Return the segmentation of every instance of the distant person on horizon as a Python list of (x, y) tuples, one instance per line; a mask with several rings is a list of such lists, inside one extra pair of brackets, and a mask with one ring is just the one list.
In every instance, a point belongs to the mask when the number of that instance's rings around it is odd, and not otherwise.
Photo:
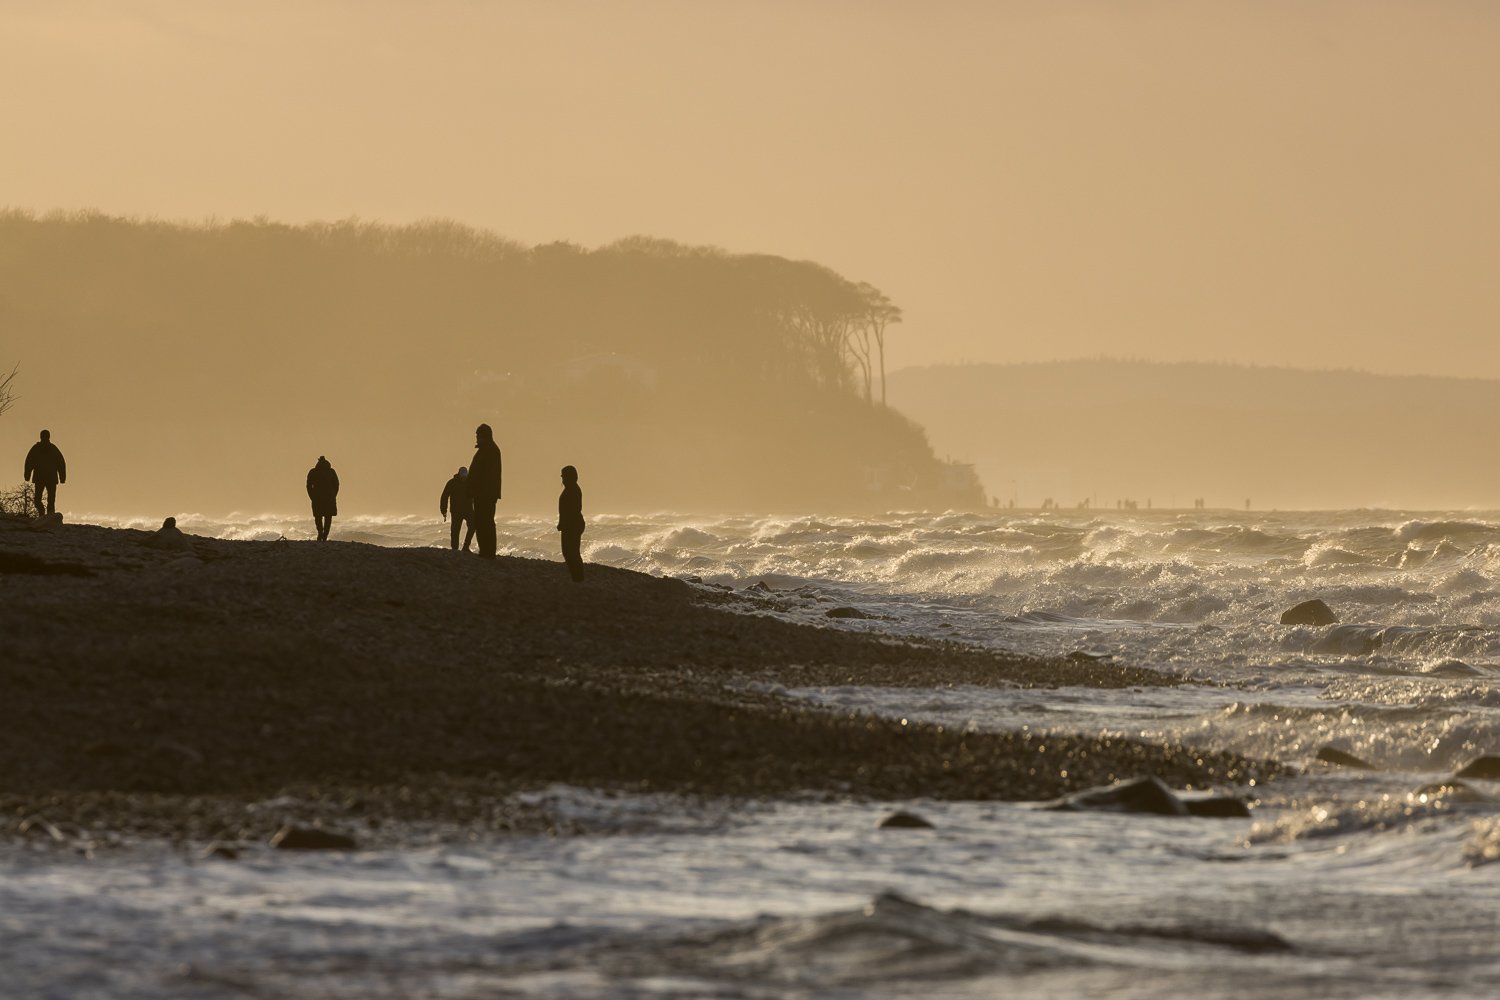
[(332, 519), (337, 515), (336, 499), (340, 487), (338, 475), (324, 455), (319, 457), (317, 464), (307, 473), (306, 488), (311, 504), (319, 541), (327, 540), (330, 532)]
[(469, 466), (468, 485), (473, 507), (473, 524), (479, 547), (479, 554), (482, 558), (495, 559), (497, 546), (495, 518), (496, 505), (501, 496), (502, 470), (501, 452), (494, 440), (492, 428), (483, 422), (476, 429), (475, 436), (476, 452)]
[[(43, 428), (40, 432), (39, 441), (33, 445), (26, 456), (23, 481), (31, 481), (34, 485), (34, 504), (39, 518), (54, 513), (57, 485), (66, 482), (66, 470), (64, 457), (56, 445), (51, 442), (49, 431)], [(43, 504), (44, 490), (46, 494), (45, 510)]]
[(581, 538), (586, 526), (582, 514), (582, 497), (576, 468), (570, 465), (562, 468), (561, 476), (564, 486), (558, 501), (559, 518), (557, 528), (561, 535), (562, 553), (569, 572), (575, 583), (582, 583), (584, 575), (581, 553)]
[(456, 474), (446, 484), (440, 498), (440, 512), (444, 518), (448, 518), (451, 506), (451, 550), (458, 551), (461, 525), (467, 523), (468, 529), (463, 545), (463, 551), (468, 553), (475, 534), (473, 511), (473, 505), (469, 492), (467, 467), (459, 467)]

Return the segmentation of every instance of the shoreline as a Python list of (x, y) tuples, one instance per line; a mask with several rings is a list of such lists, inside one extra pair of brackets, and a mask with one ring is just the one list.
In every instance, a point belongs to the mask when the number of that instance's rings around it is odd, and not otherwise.
[(754, 597), (594, 564), (580, 587), (558, 562), (502, 557), (491, 563), (435, 548), (394, 549), (353, 542), (232, 541), (188, 536), (181, 551), (148, 548), (149, 531), (66, 524), (43, 532), (21, 519), (0, 519), (0, 682), (10, 694), (0, 717), (0, 807), (8, 834), (53, 829), (73, 839), (121, 833), (186, 841), (263, 839), (284, 819), (252, 805), (288, 798), (304, 824), (425, 824), (471, 832), (550, 829), (549, 817), (506, 806), (519, 793), (555, 784), (722, 799), (830, 796), (899, 801), (911, 798), (1041, 800), (1149, 772), (1176, 788), (1235, 785), (1276, 776), (1276, 763), (1119, 739), (1004, 732), (961, 733), (930, 725), (824, 710), (752, 686), (1156, 686), (1177, 683), (1162, 674), (1079, 659), (1040, 660), (948, 642), (905, 640), (799, 625), (754, 614)]

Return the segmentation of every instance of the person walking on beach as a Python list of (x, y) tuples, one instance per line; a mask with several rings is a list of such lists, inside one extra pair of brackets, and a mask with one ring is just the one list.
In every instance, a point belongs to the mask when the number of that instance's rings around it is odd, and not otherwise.
[(336, 500), (340, 486), (337, 473), (325, 457), (321, 455), (317, 463), (307, 474), (306, 487), (311, 504), (317, 530), (317, 540), (322, 541), (328, 538), (333, 517), (337, 516), (337, 507)]
[(558, 501), (559, 517), (557, 529), (561, 534), (562, 553), (569, 572), (575, 583), (581, 583), (584, 576), (581, 554), (581, 538), (586, 526), (582, 514), (582, 496), (576, 468), (570, 465), (562, 468), (561, 477), (564, 485)]
[(497, 546), (495, 518), (496, 505), (501, 496), (502, 472), (502, 458), (500, 450), (494, 440), (492, 428), (487, 424), (481, 424), (475, 429), (476, 451), (469, 467), (468, 486), (473, 508), (473, 525), (478, 540), (479, 554), (482, 558), (495, 559)]
[(440, 498), (440, 513), (448, 519), (450, 506), (452, 515), (451, 526), (451, 549), (457, 552), (459, 547), (460, 527), (466, 523), (468, 527), (462, 550), (468, 553), (475, 534), (473, 515), (473, 504), (469, 494), (467, 467), (459, 467), (456, 474), (446, 484)]
[[(44, 429), (40, 431), (39, 441), (33, 445), (26, 456), (23, 480), (34, 483), (34, 503), (38, 517), (54, 514), (57, 485), (66, 482), (66, 470), (64, 457), (56, 445), (51, 442), (49, 430)], [(44, 490), (46, 494), (45, 510), (43, 504)]]

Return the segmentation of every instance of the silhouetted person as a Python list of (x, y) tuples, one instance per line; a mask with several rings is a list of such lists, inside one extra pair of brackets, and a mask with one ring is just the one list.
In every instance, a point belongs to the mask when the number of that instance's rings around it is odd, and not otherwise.
[(446, 484), (440, 498), (440, 511), (446, 520), (451, 507), (451, 549), (458, 551), (461, 524), (467, 523), (468, 529), (463, 545), (463, 551), (468, 552), (475, 535), (473, 516), (473, 503), (469, 493), (468, 470), (464, 467), (460, 467), (455, 475)]
[(473, 506), (473, 522), (481, 557), (495, 559), (497, 544), (496, 540), (495, 507), (501, 496), (502, 468), (501, 452), (494, 440), (492, 428), (487, 424), (481, 424), (476, 429), (476, 452), (470, 464), (468, 479), (469, 493)]
[(564, 486), (558, 501), (559, 518), (557, 528), (561, 535), (561, 544), (563, 556), (574, 583), (582, 582), (584, 575), (581, 554), (581, 538), (586, 526), (582, 514), (582, 496), (576, 468), (570, 465), (562, 468), (561, 476)]
[(319, 541), (326, 540), (329, 534), (333, 517), (337, 516), (336, 500), (340, 484), (336, 472), (325, 457), (321, 456), (316, 465), (308, 472), (306, 487), (311, 504)]
[[(25, 460), (24, 481), (34, 482), (34, 503), (39, 517), (54, 513), (57, 485), (66, 482), (66, 472), (64, 456), (50, 440), (50, 432), (44, 429), (40, 433), (40, 439), (29, 450)], [(45, 510), (43, 504), (44, 490), (46, 494)]]

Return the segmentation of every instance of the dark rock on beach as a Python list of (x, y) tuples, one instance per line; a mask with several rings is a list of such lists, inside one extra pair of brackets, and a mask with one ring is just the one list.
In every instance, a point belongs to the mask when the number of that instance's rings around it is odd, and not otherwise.
[(1178, 795), (1156, 776), (1148, 775), (1104, 787), (1087, 789), (1071, 794), (1049, 804), (1050, 809), (1066, 811), (1100, 811), (1175, 816), (1193, 816), (1223, 818), (1250, 816), (1249, 808), (1243, 800), (1232, 796), (1214, 795)]
[(308, 828), (287, 826), (279, 830), (270, 841), (271, 847), (282, 850), (354, 850), (357, 846), (355, 839), (346, 835), (316, 828)]
[(1254, 927), (1218, 926), (1212, 923), (1196, 922), (1185, 924), (1124, 924), (1104, 925), (1084, 920), (1048, 916), (1014, 921), (1017, 929), (1035, 933), (1066, 935), (1096, 941), (1102, 936), (1144, 939), (1223, 947), (1250, 954), (1262, 954), (1294, 951), (1293, 945), (1275, 932)]
[(1348, 768), (1366, 770), (1374, 770), (1374, 766), (1352, 754), (1332, 746), (1328, 745), (1319, 749), (1316, 755), (1317, 760), (1334, 765)]
[(919, 815), (905, 811), (899, 811), (889, 815), (881, 821), (878, 828), (885, 829), (891, 828), (902, 829), (933, 829), (933, 824)]
[(1236, 796), (1215, 794), (1203, 796), (1183, 795), (1179, 797), (1190, 815), (1198, 817), (1215, 818), (1247, 818), (1252, 814), (1249, 805), (1242, 799)]
[(1101, 811), (1183, 816), (1188, 814), (1187, 808), (1162, 781), (1154, 776), (1146, 776), (1119, 782), (1106, 787), (1086, 789), (1067, 796), (1051, 804), (1049, 808), (1068, 811)]
[(1339, 619), (1322, 599), (1311, 599), (1286, 610), (1281, 616), (1280, 623), (1286, 625), (1300, 625), (1323, 626), (1337, 623)]
[(17, 825), (16, 830), (22, 837), (41, 838), (48, 839), (60, 844), (66, 842), (66, 837), (58, 827), (40, 815), (33, 815), (24, 819)]
[(167, 517), (160, 529), (143, 540), (143, 544), (159, 550), (184, 552), (191, 551), (191, 543), (185, 534), (177, 528), (174, 517)]
[(1492, 804), (1497, 801), (1494, 797), (1486, 794), (1459, 780), (1450, 780), (1441, 782), (1431, 783), (1418, 787), (1412, 794), (1416, 796), (1426, 796), (1430, 798), (1441, 798), (1450, 803), (1479, 804)]
[(1458, 772), (1454, 777), (1461, 778), (1469, 778), (1483, 780), (1500, 780), (1500, 756), (1485, 755), (1475, 759)]
[[(1105, 662), (1032, 659), (950, 642), (900, 640), (740, 613), (743, 595), (598, 565), (580, 587), (551, 562), (513, 558), (457, 560), (445, 549), (393, 549), (346, 542), (244, 542), (190, 537), (192, 571), (172, 568), (186, 553), (141, 545), (150, 532), (77, 525), (33, 535), (22, 521), (0, 518), (0, 557), (80, 566), (91, 575), (31, 574), (0, 603), (0, 834), (41, 812), (60, 826), (212, 841), (264, 842), (282, 825), (348, 825), (357, 810), (358, 836), (413, 821), (504, 832), (534, 821), (509, 797), (556, 783), (624, 791), (735, 798), (817, 794), (895, 800), (915, 798), (1045, 800), (1147, 771), (1180, 788), (1274, 778), (1280, 766), (1227, 753), (1113, 737), (984, 732), (828, 710), (766, 691), (795, 686), (1147, 687), (1177, 683), (1160, 673)], [(300, 803), (294, 813), (257, 805), (290, 798)]]
[(54, 512), (35, 519), (30, 522), (28, 526), (32, 531), (41, 532), (54, 532), (61, 529), (65, 523), (61, 512)]

